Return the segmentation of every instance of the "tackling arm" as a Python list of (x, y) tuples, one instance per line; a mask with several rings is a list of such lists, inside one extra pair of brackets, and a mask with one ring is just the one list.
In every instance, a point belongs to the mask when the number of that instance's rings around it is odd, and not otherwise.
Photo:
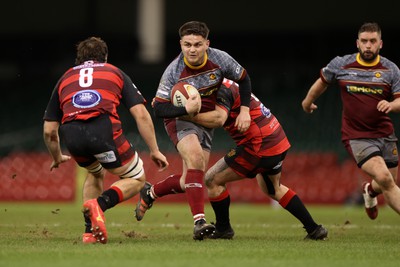
[(242, 133), (248, 130), (249, 127), (251, 122), (251, 118), (249, 112), (249, 106), (251, 95), (251, 81), (249, 75), (246, 75), (244, 79), (242, 81), (238, 82), (239, 86), (239, 92), (241, 100), (241, 103), (240, 112), (238, 116), (235, 121), (235, 127), (237, 127), (238, 131)]
[(184, 119), (186, 119), (203, 126), (209, 128), (215, 128), (222, 127), (227, 119), (228, 115), (228, 113), (222, 108), (217, 105), (216, 104), (215, 110), (207, 112), (197, 114), (196, 116), (189, 118), (186, 115)]

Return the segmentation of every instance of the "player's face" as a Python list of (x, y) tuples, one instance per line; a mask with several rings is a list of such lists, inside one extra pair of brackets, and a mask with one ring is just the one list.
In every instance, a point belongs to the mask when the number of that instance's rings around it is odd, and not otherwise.
[(182, 52), (188, 63), (195, 66), (200, 65), (204, 62), (206, 51), (208, 49), (209, 45), (209, 40), (203, 38), (202, 36), (198, 35), (185, 35), (187, 36), (183, 36), (180, 42)]
[(376, 32), (364, 32), (359, 34), (357, 41), (357, 47), (359, 51), (360, 55), (363, 61), (370, 62), (374, 61), (379, 54), (379, 52), (382, 47), (382, 41), (378, 33)]

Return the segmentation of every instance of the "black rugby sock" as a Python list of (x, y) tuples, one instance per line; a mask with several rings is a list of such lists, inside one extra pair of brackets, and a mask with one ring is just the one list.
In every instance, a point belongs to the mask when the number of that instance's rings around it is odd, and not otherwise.
[(98, 202), (103, 212), (113, 207), (119, 203), (120, 202), (118, 192), (111, 188), (102, 193), (97, 199)]
[(230, 196), (228, 195), (227, 197), (219, 201), (210, 201), (212, 207), (214, 211), (216, 218), (216, 227), (219, 231), (223, 231), (229, 228), (230, 226), (230, 218), (229, 214), (230, 200)]
[(300, 221), (301, 221), (305, 228), (307, 232), (308, 233), (312, 232), (318, 226), (315, 222), (307, 209), (304, 205), (303, 203), (297, 195), (294, 195), (288, 203), (285, 208), (287, 210)]

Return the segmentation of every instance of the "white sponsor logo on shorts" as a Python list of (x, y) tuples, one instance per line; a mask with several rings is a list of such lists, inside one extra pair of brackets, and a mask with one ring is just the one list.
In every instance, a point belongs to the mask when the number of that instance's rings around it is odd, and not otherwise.
[(116, 161), (116, 157), (113, 151), (109, 151), (94, 155), (96, 158), (100, 163), (108, 163)]
[(274, 167), (273, 168), (273, 169), (277, 169), (281, 167), (282, 165), (282, 161), (281, 161)]

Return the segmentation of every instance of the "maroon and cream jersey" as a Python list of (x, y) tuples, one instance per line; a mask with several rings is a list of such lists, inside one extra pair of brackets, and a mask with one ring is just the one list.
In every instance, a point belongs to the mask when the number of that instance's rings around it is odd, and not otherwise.
[(202, 65), (198, 66), (191, 66), (185, 62), (184, 57), (182, 53), (170, 63), (162, 75), (154, 101), (163, 102), (170, 102), (172, 88), (176, 83), (185, 81), (197, 88), (200, 94), (202, 102), (201, 113), (215, 109), (215, 103), (218, 90), (224, 77), (225, 77), (234, 81), (240, 81), (245, 77), (246, 71), (239, 63), (226, 52), (213, 48), (208, 48), (206, 55), (206, 59)]
[(342, 122), (342, 140), (366, 138), (378, 138), (388, 136), (394, 132), (393, 124), (389, 116), (383, 112), (377, 111), (377, 105), (379, 101), (384, 100), (391, 101), (395, 98), (400, 97), (400, 72), (398, 67), (392, 62), (386, 58), (378, 56), (374, 63), (368, 64), (361, 62), (359, 52), (353, 54), (334, 58), (327, 66), (321, 69), (320, 76), (323, 81), (329, 84), (337, 82), (340, 88), (343, 105)]
[(81, 65), (76, 66), (67, 70), (59, 80), (55, 87), (45, 112), (44, 119), (64, 123), (75, 120), (87, 120), (91, 118), (99, 116), (101, 114), (108, 114), (112, 117), (114, 122), (120, 124), (119, 116), (117, 112), (117, 108), (122, 102), (128, 109), (137, 104), (145, 104), (146, 101), (129, 77), (120, 69), (110, 64), (90, 61), (86, 61)]
[(237, 146), (243, 145), (249, 150), (254, 152), (257, 156), (271, 156), (278, 155), (286, 151), (290, 148), (290, 144), (284, 131), (281, 125), (277, 119), (265, 105), (253, 94), (251, 95), (250, 104), (250, 111), (251, 123), (249, 128), (245, 133), (240, 133), (235, 126), (236, 119), (240, 112), (240, 99), (239, 88), (237, 84), (230, 80), (224, 79), (223, 83), (218, 93), (217, 105), (223, 109), (228, 113), (228, 118), (224, 124), (224, 128), (234, 140)]

